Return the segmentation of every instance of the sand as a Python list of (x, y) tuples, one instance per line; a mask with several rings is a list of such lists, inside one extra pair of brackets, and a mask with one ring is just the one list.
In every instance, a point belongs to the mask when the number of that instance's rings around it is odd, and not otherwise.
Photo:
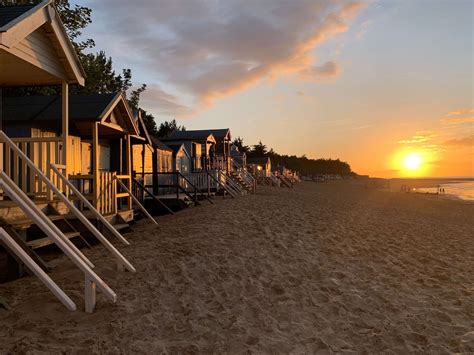
[[(416, 352), (446, 353), (451, 352), (474, 352), (474, 204), (428, 196), (377, 191), (352, 182), (341, 181), (325, 183), (304, 182), (294, 189), (260, 188), (258, 195), (233, 200), (216, 198), (216, 204), (189, 209), (174, 216), (159, 217), (159, 228), (144, 222), (138, 223), (128, 238), (133, 245), (121, 249), (139, 270), (137, 274), (115, 273), (112, 260), (99, 245), (85, 252), (95, 263), (98, 272), (118, 294), (118, 303), (112, 304), (99, 293), (97, 310), (92, 316), (81, 311), (69, 312), (34, 278), (30, 277), (0, 286), (0, 294), (10, 301), (11, 311), (0, 310), (0, 353), (58, 353), (62, 352), (81, 353), (326, 353), (352, 351), (375, 353), (390, 351), (397, 353)], [(82, 308), (82, 276), (66, 259), (60, 258), (52, 276)]]

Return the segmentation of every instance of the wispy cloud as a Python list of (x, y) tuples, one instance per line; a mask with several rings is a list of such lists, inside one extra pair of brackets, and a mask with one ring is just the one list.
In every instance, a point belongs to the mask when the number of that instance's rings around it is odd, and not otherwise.
[(306, 80), (317, 81), (317, 80), (330, 78), (338, 76), (340, 72), (340, 69), (337, 63), (333, 61), (329, 61), (319, 66), (312, 66), (308, 68), (304, 69), (300, 71), (300, 77)]
[[(217, 1), (213, 0), (160, 0), (150, 1), (106, 0), (98, 2), (87, 0), (99, 19), (94, 22), (108, 30), (96, 39), (114, 58), (127, 56), (127, 62), (141, 68), (146, 68), (150, 85), (170, 88), (192, 98), (193, 109), (211, 105), (219, 98), (240, 91), (266, 78), (276, 78), (291, 74), (310, 80), (320, 80), (337, 75), (340, 71), (338, 64), (332, 61), (317, 66), (313, 48), (337, 34), (347, 31), (353, 19), (366, 4), (361, 0), (300, 0), (296, 1), (278, 0), (262, 0), (251, 2), (244, 2), (236, 0)], [(178, 102), (178, 111), (183, 109)], [(154, 96), (149, 94), (149, 100)]]
[(474, 122), (474, 115), (471, 115), (474, 113), (474, 109), (458, 109), (460, 110), (455, 110), (450, 112), (445, 115), (445, 117), (441, 118), (441, 123), (448, 125), (457, 125), (466, 123), (470, 123)]
[(441, 119), (441, 122), (445, 124), (450, 124), (454, 125), (466, 123), (470, 123), (474, 122), (474, 116), (468, 116), (466, 117), (445, 117)]
[(445, 141), (443, 144), (447, 146), (467, 146), (474, 147), (474, 135), (470, 135), (465, 137), (452, 139)]
[(463, 115), (467, 114), (474, 113), (474, 109), (462, 109), (458, 110), (452, 111), (447, 114), (447, 116), (456, 116)]
[(415, 135), (407, 139), (401, 140), (397, 142), (400, 144), (416, 144), (425, 143), (432, 140), (436, 135), (436, 134), (429, 132), (431, 133), (424, 133), (420, 132)]

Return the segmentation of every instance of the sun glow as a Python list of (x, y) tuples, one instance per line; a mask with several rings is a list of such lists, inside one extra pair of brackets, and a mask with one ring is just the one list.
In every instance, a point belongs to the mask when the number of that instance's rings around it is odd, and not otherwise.
[(391, 166), (394, 171), (397, 171), (397, 175), (400, 177), (418, 177), (429, 176), (431, 171), (431, 167), (432, 161), (436, 159), (435, 153), (431, 151), (422, 149), (418, 150), (406, 149), (402, 149), (393, 155), (392, 159)]
[(404, 157), (403, 164), (404, 168), (410, 171), (414, 171), (419, 170), (423, 162), (422, 157), (417, 153), (411, 153)]

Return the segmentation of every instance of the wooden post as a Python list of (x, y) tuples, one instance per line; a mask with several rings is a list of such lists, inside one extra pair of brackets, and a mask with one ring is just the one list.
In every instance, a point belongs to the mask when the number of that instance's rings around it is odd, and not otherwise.
[(96, 285), (86, 274), (85, 279), (85, 312), (88, 313), (93, 313), (94, 310), (96, 305)]
[[(131, 135), (127, 134), (125, 140), (126, 145), (125, 149), (126, 157), (126, 174), (128, 177), (127, 182), (128, 180), (128, 186), (127, 186), (131, 191), (131, 168), (132, 170), (131, 163), (131, 141), (130, 136)], [(132, 209), (132, 199), (129, 195), (127, 205), (127, 209), (130, 210)]]
[(92, 169), (93, 173), (93, 183), (94, 199), (93, 204), (96, 209), (100, 212), (99, 199), (99, 193), (100, 195), (99, 186), (99, 150), (98, 131), (99, 123), (95, 122), (92, 126), (92, 156), (93, 160), (92, 165), (93, 165)]
[(62, 158), (61, 164), (65, 165), (64, 175), (68, 178), (68, 171), (69, 171), (67, 159), (68, 148), (69, 126), (69, 95), (68, 91), (69, 91), (68, 83), (64, 80), (62, 83)]
[(2, 87), (0, 87), (0, 130), (3, 130), (3, 98)]
[(158, 149), (154, 147), (153, 146), (152, 163), (152, 173), (153, 171), (152, 179), (153, 191), (153, 195), (158, 195), (159, 190), (158, 186), (159, 182), (158, 171)]

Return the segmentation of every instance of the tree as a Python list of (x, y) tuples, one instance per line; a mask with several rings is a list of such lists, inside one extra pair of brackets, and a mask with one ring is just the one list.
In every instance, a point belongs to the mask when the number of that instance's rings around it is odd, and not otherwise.
[(262, 143), (262, 141), (259, 141), (259, 143), (253, 146), (252, 150), (250, 151), (250, 155), (256, 157), (262, 157), (267, 156), (268, 153), (267, 146)]
[(166, 121), (160, 124), (157, 135), (157, 137), (162, 138), (164, 138), (170, 136), (173, 132), (178, 131), (184, 131), (187, 129), (183, 126), (179, 126), (174, 118), (173, 120), (169, 121), (170, 122)]
[(244, 144), (243, 138), (239, 137), (235, 138), (232, 144), (237, 147), (240, 153), (247, 153), (250, 151), (250, 147)]
[(142, 109), (141, 110), (142, 114), (141, 115), (142, 119), (147, 130), (150, 135), (158, 137), (158, 130), (156, 122), (154, 116), (151, 114)]
[[(133, 110), (138, 110), (140, 95), (146, 88), (145, 83), (130, 92), (129, 91), (132, 87), (132, 73), (130, 69), (123, 69), (121, 74), (117, 74), (113, 68), (112, 58), (107, 56), (103, 50), (96, 53), (84, 53), (86, 49), (94, 48), (95, 44), (92, 38), (79, 41), (82, 32), (92, 21), (91, 15), (93, 10), (84, 6), (77, 5), (71, 6), (68, 0), (55, 0), (55, 4), (66, 31), (74, 47), (81, 62), (87, 77), (85, 87), (71, 86), (70, 94), (111, 93), (122, 91), (129, 94), (129, 103)], [(3, 93), (7, 96), (42, 95), (59, 95), (60, 91), (59, 87), (29, 87), (27, 88), (7, 88)], [(26, 0), (0, 0), (0, 5), (14, 5), (31, 3), (36, 4), (42, 0), (24, 1)]]

